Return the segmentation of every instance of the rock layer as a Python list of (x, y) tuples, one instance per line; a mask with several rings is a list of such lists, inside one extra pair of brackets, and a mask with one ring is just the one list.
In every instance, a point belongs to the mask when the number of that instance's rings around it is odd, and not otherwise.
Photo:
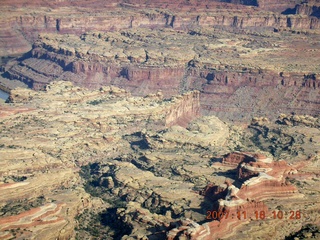
[[(255, 218), (258, 219), (267, 216), (269, 219), (270, 212), (265, 204), (262, 200), (275, 197), (277, 198), (282, 197), (287, 198), (294, 197), (300, 197), (296, 187), (287, 182), (286, 177), (298, 173), (296, 169), (286, 164), (284, 161), (274, 162), (270, 159), (260, 154), (240, 153), (231, 153), (223, 160), (223, 164), (233, 164), (238, 163), (236, 181), (239, 180), (243, 184), (238, 188), (230, 182), (226, 180), (226, 189), (216, 190), (220, 187), (210, 185), (202, 192), (207, 198), (216, 200), (218, 205), (208, 212), (215, 211), (222, 214), (214, 221), (200, 225), (189, 219), (183, 222), (179, 222), (177, 227), (169, 231), (167, 239), (174, 239), (179, 235), (184, 235), (189, 239), (218, 239), (229, 234), (240, 225)], [(297, 219), (301, 219), (300, 214)]]
[[(200, 100), (203, 114), (215, 114), (223, 119), (247, 121), (254, 116), (266, 116), (274, 118), (283, 112), (287, 113), (292, 112), (314, 115), (318, 114), (319, 96), (319, 67), (314, 63), (320, 60), (316, 43), (317, 35), (309, 38), (302, 36), (288, 35), (270, 32), (265, 36), (254, 36), (250, 38), (243, 32), (230, 33), (224, 30), (197, 29), (186, 32), (167, 29), (160, 30), (132, 29), (110, 33), (97, 32), (84, 34), (79, 37), (72, 35), (59, 35), (53, 34), (41, 35), (39, 40), (35, 43), (31, 52), (22, 61), (7, 64), (5, 76), (11, 79), (17, 79), (24, 82), (35, 89), (40, 89), (46, 84), (56, 79), (69, 80), (79, 85), (98, 89), (101, 85), (112, 84), (127, 89), (135, 95), (143, 96), (151, 92), (162, 90), (164, 96), (168, 97), (188, 90), (198, 89), (201, 93)], [(280, 41), (279, 37), (285, 37), (287, 42)], [(268, 37), (279, 42), (271, 43)], [(292, 47), (297, 50), (292, 52)], [(313, 62), (308, 61), (312, 58)]]
[[(28, 3), (29, 12), (33, 11), (33, 14), (26, 13), (21, 6), (25, 6), (23, 1), (4, 1), (2, 5), (4, 12), (8, 12), (2, 19), (2, 26), (14, 26), (2, 29), (1, 35), (5, 40), (5, 44), (1, 49), (1, 56), (10, 55), (17, 53), (24, 53), (31, 45), (39, 33), (52, 33), (56, 32), (72, 34), (82, 34), (87, 31), (93, 30), (106, 31), (123, 29), (133, 27), (163, 27), (167, 26), (176, 29), (187, 29), (192, 25), (198, 25), (204, 27), (215, 25), (239, 27), (274, 27), (278, 28), (287, 27), (297, 29), (319, 29), (319, 21), (317, 17), (306, 15), (293, 15), (283, 16), (278, 13), (295, 7), (295, 1), (284, 1), (280, 3), (276, 1), (228, 1), (235, 4), (222, 3), (219, 1), (180, 1), (176, 2), (142, 1), (115, 1), (117, 0), (106, 3), (99, 1), (82, 2), (77, 2), (77, 8), (73, 8), (73, 1), (68, 1), (56, 2), (49, 4), (44, 1), (37, 1), (34, 3)], [(197, 9), (197, 13), (189, 14), (195, 9)], [(256, 9), (250, 6), (256, 6)], [(300, 14), (301, 10), (296, 12)], [(272, 11), (277, 13), (267, 12)]]
[(81, 86), (96, 88), (111, 84), (130, 90), (135, 95), (143, 96), (161, 89), (166, 98), (195, 88), (201, 92), (201, 105), (204, 114), (215, 114), (220, 118), (239, 121), (248, 121), (254, 116), (266, 115), (273, 118), (284, 112), (315, 115), (319, 113), (319, 65), (319, 29), (318, 2), (274, 1), (182, 1), (175, 2), (143, 1), (119, 1), (106, 2), (100, 1), (79, 1), (76, 8), (70, 7), (71, 1), (60, 1), (48, 4), (40, 0), (29, 4), (27, 10), (33, 14), (26, 13), (21, 7), (24, 1), (3, 2), (3, 10), (2, 25), (14, 27), (3, 28), (1, 35), (4, 43), (0, 48), (0, 55), (5, 56), (30, 52), (19, 59), (2, 65), (1, 69), (5, 78), (22, 81), (35, 89), (39, 89), (55, 79), (71, 81)]
[[(133, 97), (126, 91), (113, 86), (102, 87), (98, 90), (83, 89), (68, 82), (52, 82), (42, 91), (23, 89), (12, 90), (9, 102), (1, 107), (0, 126), (1, 130), (0, 147), (0, 237), (4, 239), (21, 238), (36, 238), (87, 239), (100, 236), (112, 238), (148, 238), (165, 239), (186, 233), (186, 237), (197, 239), (199, 235), (208, 234), (205, 238), (250, 239), (258, 237), (262, 239), (282, 239), (309, 223), (319, 224), (319, 201), (318, 182), (320, 170), (319, 157), (316, 151), (318, 143), (318, 119), (307, 116), (281, 116), (275, 126), (265, 119), (256, 118), (250, 128), (231, 126), (213, 116), (200, 117), (183, 128), (191, 119), (199, 115), (199, 93), (195, 91), (165, 100), (160, 92), (143, 97)], [(276, 139), (273, 134), (279, 134), (279, 147), (300, 149), (303, 154), (297, 159), (287, 158), (291, 165), (281, 161), (273, 161), (262, 154), (251, 154), (247, 149), (261, 150), (251, 142), (245, 141), (253, 127), (261, 132), (260, 140)], [(230, 212), (228, 219), (225, 214), (223, 219), (208, 219), (208, 210), (224, 213)], [(273, 212), (282, 210), (284, 219), (273, 218)], [(287, 146), (287, 136), (292, 136), (295, 142)], [(302, 143), (310, 138), (312, 142), (311, 146)], [(236, 149), (245, 151), (225, 154)], [(295, 219), (288, 219), (294, 210)], [(307, 155), (311, 155), (307, 160), (299, 161)], [(267, 218), (262, 221), (264, 210)], [(240, 211), (241, 221), (237, 218)]]
[[(81, 179), (78, 173), (81, 166), (102, 156), (110, 156), (123, 151), (124, 146), (130, 147), (127, 142), (122, 139), (123, 135), (130, 134), (143, 129), (162, 129), (177, 124), (185, 125), (191, 120), (199, 116), (199, 93), (195, 91), (164, 101), (162, 93), (151, 94), (143, 98), (132, 98), (129, 93), (116, 87), (103, 87), (95, 91), (91, 91), (74, 86), (69, 82), (55, 82), (46, 86), (45, 91), (38, 92), (28, 89), (19, 88), (12, 91), (9, 100), (13, 106), (1, 106), (0, 116), (1, 126), (0, 152), (1, 156), (0, 169), (0, 235), (1, 239), (9, 239), (13, 237), (30, 238), (57, 238), (68, 239), (75, 236), (74, 228), (77, 224), (75, 217), (91, 206), (98, 209), (106, 204), (91, 198), (81, 187)], [(124, 175), (125, 167), (115, 177), (116, 184), (125, 180), (130, 172), (134, 175), (143, 175), (141, 171), (135, 172), (133, 163)], [(155, 178), (155, 183), (162, 180)], [(28, 134), (28, 140), (23, 139)]]

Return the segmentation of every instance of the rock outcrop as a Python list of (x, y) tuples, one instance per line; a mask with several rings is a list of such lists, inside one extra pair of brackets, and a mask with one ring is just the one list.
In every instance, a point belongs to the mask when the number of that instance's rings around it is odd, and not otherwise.
[[(320, 59), (313, 38), (293, 35), (286, 36), (282, 34), (270, 32), (263, 37), (259, 35), (250, 37), (246, 36), (246, 32), (241, 32), (232, 33), (232, 40), (228, 31), (216, 29), (196, 29), (186, 32), (169, 29), (158, 30), (138, 29), (133, 29), (110, 33), (96, 32), (84, 34), (79, 37), (72, 35), (45, 34), (40, 36), (39, 40), (35, 43), (29, 56), (19, 62), (10, 62), (4, 67), (6, 71), (4, 75), (8, 78), (22, 81), (35, 89), (41, 89), (46, 84), (56, 79), (71, 81), (78, 85), (97, 89), (101, 86), (111, 84), (129, 90), (134, 95), (142, 96), (161, 90), (166, 98), (186, 91), (196, 89), (201, 92), (200, 102), (203, 114), (215, 114), (223, 119), (242, 121), (247, 121), (254, 116), (267, 116), (274, 120), (280, 113), (310, 114), (314, 116), (318, 113), (319, 93), (318, 67), (315, 63)], [(285, 43), (279, 40), (280, 34), (286, 39)], [(307, 59), (313, 58), (313, 63)], [(269, 38), (276, 41), (271, 43)], [(292, 47), (297, 50), (292, 52)], [(274, 58), (275, 54), (280, 58)]]
[(306, 159), (314, 157), (320, 150), (319, 141), (320, 141), (319, 134), (319, 118), (307, 115), (288, 114), (280, 114), (280, 115), (274, 124), (265, 118), (254, 118), (250, 126), (250, 138), (252, 143), (262, 150), (271, 152), (276, 158), (297, 160), (302, 159)]
[[(217, 186), (209, 185), (201, 193), (209, 199), (217, 201), (217, 206), (210, 209), (209, 213), (210, 219), (216, 219), (214, 221), (200, 225), (188, 219), (177, 224), (175, 228), (169, 231), (167, 239), (174, 239), (179, 235), (184, 235), (188, 239), (218, 239), (232, 233), (233, 229), (250, 220), (268, 218), (272, 215), (263, 200), (282, 197), (287, 198), (294, 197), (300, 197), (296, 187), (287, 181), (287, 177), (298, 173), (297, 169), (282, 161), (275, 162), (271, 159), (260, 154), (240, 153), (231, 153), (221, 162), (228, 165), (238, 163), (236, 182), (238, 179), (241, 183), (241, 187), (237, 187), (228, 180), (224, 189)], [(217, 212), (216, 216), (211, 218), (211, 212)]]
[(182, 148), (195, 149), (200, 146), (204, 148), (208, 148), (214, 146), (221, 146), (226, 143), (229, 136), (229, 130), (228, 126), (216, 117), (212, 116), (207, 116), (198, 119), (189, 124), (187, 128), (184, 128), (180, 126), (173, 126), (163, 131), (161, 134), (157, 133), (148, 133), (144, 134), (144, 140), (146, 144), (149, 148), (156, 149), (169, 149)]
[[(127, 125), (127, 129), (129, 133), (133, 131), (137, 128), (155, 129), (167, 127), (174, 125), (179, 125), (179, 122), (183, 126), (187, 125), (190, 121), (200, 115), (199, 92), (195, 91), (171, 98), (168, 102), (163, 103), (163, 96), (161, 92), (154, 94), (150, 94), (142, 98), (130, 99), (130, 93), (122, 89), (112, 86), (102, 87), (98, 90), (90, 92), (74, 86), (69, 82), (53, 82), (45, 87), (45, 91), (37, 92), (27, 89), (17, 89), (12, 91), (8, 101), (12, 103), (21, 104), (29, 102), (35, 105), (33, 106), (48, 108), (52, 104), (55, 106), (65, 107), (69, 104), (85, 103), (90, 106), (91, 105), (95, 106), (97, 114), (93, 112), (92, 119), (99, 118), (104, 118), (104, 126), (110, 130), (113, 122), (122, 125), (125, 121), (132, 122), (131, 126)], [(116, 103), (112, 102), (112, 106), (105, 105), (112, 98), (118, 98), (120, 102)], [(44, 96), (48, 93), (51, 97), (46, 100)], [(106, 112), (105, 114), (100, 111), (102, 105)], [(146, 104), (151, 104), (147, 108)], [(79, 119), (80, 115), (74, 119)], [(115, 105), (119, 105), (114, 109)], [(120, 101), (122, 97), (124, 100)]]
[[(88, 207), (98, 208), (107, 205), (93, 199), (83, 190), (78, 172), (80, 167), (102, 156), (116, 155), (127, 151), (122, 148), (130, 148), (127, 142), (122, 139), (122, 135), (127, 135), (143, 129), (162, 129), (177, 124), (185, 125), (191, 120), (199, 116), (199, 93), (195, 91), (165, 101), (161, 93), (151, 94), (143, 98), (131, 97), (129, 93), (116, 87), (102, 87), (98, 90), (92, 91), (73, 86), (71, 82), (53, 82), (45, 87), (45, 91), (36, 92), (32, 90), (19, 88), (11, 91), (10, 104), (0, 108), (1, 133), (0, 146), (1, 163), (0, 178), (0, 233), (1, 239), (9, 239), (13, 237), (30, 238), (70, 238), (74, 236), (74, 229), (77, 224), (75, 217), (83, 212)], [(116, 184), (126, 180), (130, 171), (134, 175), (143, 175), (143, 173), (134, 171), (135, 166), (131, 164), (127, 173), (124, 167), (116, 175), (114, 179)], [(146, 181), (150, 180), (149, 175), (145, 175)], [(112, 181), (107, 186), (112, 186)], [(160, 179), (154, 178), (162, 183)], [(24, 139), (26, 135), (28, 140)]]
[[(40, 33), (52, 33), (75, 34), (79, 35), (91, 30), (108, 31), (126, 29), (134, 27), (146, 27), (150, 28), (161, 27), (171, 27), (175, 29), (188, 29), (194, 25), (203, 27), (222, 26), (230, 26), (239, 28), (252, 27), (265, 27), (303, 29), (319, 29), (319, 20), (316, 14), (299, 14), (304, 10), (298, 10), (296, 15), (292, 14), (286, 16), (279, 13), (288, 9), (295, 9), (295, 1), (283, 1), (281, 2), (267, 0), (269, 1), (229, 1), (235, 4), (223, 3), (219, 1), (188, 1), (168, 2), (150, 1), (146, 2), (136, 1), (112, 1), (107, 3), (99, 1), (89, 2), (77, 2), (78, 8), (73, 8), (72, 1), (54, 2), (48, 5), (46, 1), (38, 1), (35, 3), (28, 3), (29, 11), (22, 10), (23, 2), (4, 1), (2, 5), (2, 10), (7, 14), (2, 16), (1, 23), (3, 27), (0, 34), (5, 39), (4, 44), (1, 48), (0, 55), (4, 56), (24, 53), (30, 49), (32, 44)], [(141, 11), (135, 11), (138, 9), (146, 9)], [(192, 11), (197, 8), (197, 13)]]
[[(316, 151), (318, 131), (317, 124), (307, 126), (296, 119), (295, 126), (276, 123), (279, 139), (287, 139), (279, 131), (284, 129), (298, 140), (312, 138), (311, 146), (301, 143), (297, 146), (311, 156), (305, 161), (288, 158), (290, 165), (282, 161), (273, 161), (262, 154), (253, 154), (249, 151), (224, 154), (237, 149), (254, 148), (253, 143), (244, 141), (253, 128), (261, 131), (265, 140), (275, 138), (263, 132), (268, 130), (269, 134), (275, 134), (267, 121), (262, 121), (246, 130), (242, 127), (231, 126), (213, 116), (199, 117), (188, 124), (187, 128), (182, 127), (199, 114), (199, 93), (194, 91), (166, 100), (160, 92), (143, 97), (133, 97), (126, 91), (114, 86), (105, 86), (97, 90), (84, 89), (69, 82), (52, 82), (42, 91), (19, 89), (11, 90), (10, 103), (1, 105), (0, 126), (1, 130), (0, 147), (1, 162), (0, 167), (0, 235), (2, 239), (23, 238), (36, 238), (87, 239), (104, 236), (116, 239), (145, 238), (168, 239), (185, 234), (187, 238), (196, 239), (207, 234), (205, 238), (248, 239), (253, 236), (267, 239), (271, 237), (282, 239), (309, 223), (319, 224), (318, 182), (320, 170), (319, 157)], [(213, 210), (225, 214), (222, 219), (216, 219)], [(283, 214), (283, 220), (273, 216), (281, 210)], [(290, 219), (292, 213), (296, 219)]]
[(297, 4), (294, 9), (295, 10), (295, 14), (305, 15), (309, 16), (313, 16), (319, 18), (320, 16), (320, 2), (318, 1), (308, 1), (301, 4)]
[[(108, 31), (124, 29), (135, 27), (146, 27), (150, 28), (159, 27), (171, 27), (175, 29), (188, 29), (193, 25), (198, 25), (202, 27), (214, 26), (251, 27), (270, 27), (281, 28), (286, 27), (296, 29), (319, 29), (319, 21), (316, 14), (300, 15), (301, 10), (296, 11), (299, 15), (294, 15), (295, 11), (288, 11), (295, 8), (296, 2), (291, 0), (278, 2), (274, 0), (248, 1), (182, 1), (173, 2), (165, 1), (126, 1), (118, 0), (105, 2), (101, 1), (85, 1), (77, 2), (77, 8), (74, 8), (72, 1), (56, 1), (49, 4), (43, 0), (32, 3), (28, 3), (28, 10), (23, 9), (24, 4), (23, 1), (3, 1), (2, 8), (6, 14), (2, 16), (1, 23), (5, 27), (1, 29), (1, 35), (5, 40), (0, 52), (1, 56), (23, 53), (29, 49), (39, 33), (53, 33), (57, 32), (65, 34), (75, 34), (79, 35), (91, 30)], [(279, 13), (287, 11), (293, 14), (285, 16)], [(235, 4), (223, 3), (225, 2), (230, 2)], [(193, 11), (197, 8), (197, 12)], [(142, 11), (135, 11), (138, 9)]]
[(20, 80), (32, 88), (39, 89), (53, 80), (61, 80), (72, 81), (78, 85), (97, 89), (101, 86), (112, 84), (129, 90), (135, 95), (143, 96), (161, 90), (166, 98), (195, 88), (201, 92), (201, 105), (203, 114), (214, 114), (225, 120), (247, 121), (256, 116), (267, 116), (273, 119), (281, 113), (291, 113), (315, 115), (319, 112), (319, 69), (316, 63), (319, 62), (319, 31), (318, 2), (275, 1), (271, 0), (251, 1), (130, 1), (115, 0), (107, 3), (100, 1), (77, 1), (77, 8), (71, 7), (72, 1), (56, 1), (50, 4), (39, 0), (29, 5), (27, 10), (30, 14), (23, 10), (23, 2), (18, 1), (12, 2), (5, 1), (1, 7), (6, 14), (0, 19), (4, 27), (0, 34), (3, 38), (3, 44), (0, 48), (0, 56), (28, 53), (21, 58), (1, 64), (2, 77), (13, 80)]
[[(0, 89), (11, 93), (7, 103), (0, 102), (0, 239), (85, 239), (100, 238), (130, 240), (135, 239), (284, 239), (288, 236), (316, 237), (316, 230), (305, 232), (306, 227), (320, 226), (319, 198), (320, 160), (319, 87), (320, 35), (319, 0), (307, 1), (285, 0), (179, 0), (175, 1), (141, 0), (73, 0), (42, 1), (2, 0), (0, 22)], [(18, 86), (34, 89), (14, 89)]]

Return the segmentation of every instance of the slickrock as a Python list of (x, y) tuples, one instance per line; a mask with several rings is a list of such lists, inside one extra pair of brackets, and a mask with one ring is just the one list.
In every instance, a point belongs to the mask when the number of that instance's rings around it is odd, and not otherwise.
[(148, 135), (144, 136), (146, 144), (151, 148), (157, 149), (162, 148), (168, 149), (169, 148), (175, 148), (180, 147), (192, 149), (198, 148), (200, 146), (204, 148), (212, 146), (222, 146), (226, 142), (229, 135), (229, 131), (228, 126), (216, 117), (212, 116), (208, 117), (209, 116), (195, 120), (189, 125), (187, 129), (179, 126), (174, 126), (165, 131), (161, 134), (157, 133), (153, 137)]
[[(193, 91), (167, 100), (160, 91), (143, 97), (133, 97), (127, 91), (114, 86), (104, 86), (96, 90), (84, 89), (69, 82), (59, 81), (50, 83), (41, 91), (19, 88), (11, 91), (9, 102), (1, 107), (0, 169), (0, 236), (4, 239), (17, 238), (62, 239), (102, 237), (123, 239), (142, 238), (172, 239), (183, 234), (193, 240), (205, 235), (205, 239), (228, 238), (233, 240), (235, 235), (247, 240), (256, 236), (267, 240), (271, 234), (280, 239), (295, 233), (309, 223), (318, 224), (319, 195), (317, 184), (320, 172), (319, 156), (305, 145), (291, 142), (291, 146), (306, 149), (298, 159), (290, 158), (290, 152), (286, 154), (288, 162), (272, 160), (272, 151), (265, 157), (261, 149), (274, 138), (271, 134), (278, 134), (284, 149), (288, 136), (281, 136), (281, 130), (295, 139), (313, 138), (312, 143), (317, 147), (317, 117), (281, 115), (276, 123), (257, 119), (248, 127), (235, 127), (212, 116), (199, 117), (199, 92)], [(215, 210), (230, 216), (219, 220), (212, 217)], [(281, 210), (285, 214), (283, 218), (272, 217)], [(287, 121), (292, 121), (294, 126), (288, 125)], [(289, 219), (292, 213), (296, 219)], [(306, 153), (311, 154), (305, 161)], [(267, 218), (262, 221), (263, 213)], [(241, 219), (237, 219), (240, 211)]]
[[(301, 185), (301, 181), (307, 180), (309, 185), (314, 187), (319, 176), (319, 168), (317, 158), (301, 162), (295, 162), (294, 166), (283, 161), (273, 161), (271, 157), (265, 157), (262, 153), (239, 152), (228, 154), (220, 160), (204, 154), (213, 150), (218, 151), (224, 144), (228, 144), (229, 139), (209, 146), (200, 141), (198, 146), (192, 144), (192, 140), (181, 141), (191, 129), (206, 129), (206, 123), (210, 126), (221, 126), (221, 122), (214, 118), (205, 117), (203, 122), (199, 119), (189, 125), (188, 130), (184, 130), (180, 127), (172, 127), (167, 131), (161, 131), (156, 134), (151, 131), (144, 131), (132, 139), (135, 151), (141, 151), (139, 157), (127, 156), (118, 159), (132, 164), (113, 161), (111, 164), (105, 160), (98, 168), (92, 168), (92, 172), (95, 176), (91, 182), (101, 182), (97, 190), (104, 198), (115, 195), (127, 203), (126, 207), (120, 206), (115, 214), (123, 222), (125, 229), (131, 229), (123, 235), (123, 239), (152, 237), (160, 239), (173, 239), (179, 236), (183, 236), (187, 239), (216, 239), (220, 238), (233, 239), (240, 234), (242, 239), (254, 239), (258, 236), (262, 239), (268, 239), (272, 236), (276, 239), (281, 239), (298, 230), (305, 224), (313, 222), (318, 216), (319, 201), (315, 198), (318, 194)], [(195, 192), (190, 188), (193, 184), (196, 189), (211, 181), (221, 184), (217, 185), (210, 184), (201, 192), (205, 199), (201, 196), (197, 199)], [(223, 215), (224, 219), (212, 221), (208, 217), (208, 210), (210, 214), (214, 211), (230, 215)], [(159, 186), (159, 180), (165, 190), (165, 194)], [(218, 137), (220, 132), (213, 128)], [(206, 217), (209, 221), (202, 223)], [(184, 181), (188, 181), (184, 185), (180, 185)], [(146, 229), (155, 229), (153, 232)], [(202, 216), (196, 212), (202, 212)], [(223, 127), (228, 129), (227, 124)]]
[[(82, 189), (77, 187), (81, 181), (78, 172), (81, 165), (87, 164), (102, 156), (108, 156), (117, 155), (126, 145), (130, 148), (129, 143), (121, 139), (121, 135), (130, 134), (140, 129), (162, 129), (181, 122), (185, 124), (189, 121), (199, 116), (199, 93), (195, 91), (164, 101), (161, 93), (151, 94), (145, 97), (131, 97), (129, 93), (114, 86), (102, 87), (98, 90), (93, 91), (74, 86), (69, 82), (53, 82), (45, 87), (45, 91), (36, 92), (32, 90), (19, 88), (12, 90), (9, 100), (12, 103), (2, 106), (1, 125), (0, 153), (1, 157), (0, 184), (1, 193), (0, 200), (2, 211), (0, 223), (1, 238), (8, 239), (12, 237), (61, 238), (68, 238), (74, 236), (75, 217), (94, 202)], [(127, 171), (123, 168), (115, 178), (116, 184), (126, 180), (130, 172), (134, 176), (143, 176), (142, 172)], [(28, 205), (28, 200), (43, 196), (43, 201), (34, 208)], [(166, 190), (154, 191), (165, 199), (171, 194)], [(176, 184), (172, 191), (178, 190), (182, 192), (180, 198), (187, 194), (181, 190), (183, 185)], [(16, 213), (10, 207), (10, 203), (21, 206), (21, 210)], [(163, 183), (163, 178), (155, 178), (154, 185)], [(186, 186), (184, 191), (190, 192), (192, 188)], [(152, 181), (145, 174), (146, 181)], [(94, 204), (99, 207), (104, 204)], [(168, 185), (172, 184), (168, 179)]]
[(317, 156), (320, 150), (319, 145), (319, 118), (307, 115), (300, 115), (280, 114), (275, 123), (268, 121), (270, 120), (257, 122), (257, 118), (252, 121), (250, 128), (251, 133), (249, 138), (251, 138), (253, 143), (259, 148), (264, 151), (268, 151), (272, 152), (272, 155), (278, 158), (287, 159), (288, 161), (311, 158)]
[(11, 94), (6, 103), (0, 101), (0, 239), (247, 239), (280, 239), (299, 237), (318, 238), (320, 226), (320, 128), (319, 117), (320, 93), (319, 70), (320, 28), (319, 0), (226, 0), (179, 0), (175, 1), (141, 0), (82, 0), (76, 1), (64, 0), (48, 1), (2, 0), (0, 22), (0, 89)]

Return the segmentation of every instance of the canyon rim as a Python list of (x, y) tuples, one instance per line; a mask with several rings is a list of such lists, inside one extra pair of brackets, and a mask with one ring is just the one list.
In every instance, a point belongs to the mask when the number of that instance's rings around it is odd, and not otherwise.
[(60, 0), (50, 1), (2, 0), (0, 20), (0, 89), (4, 92), (0, 107), (0, 239), (287, 239), (320, 239), (320, 1), (275, 0), (189, 0), (167, 1), (141, 0), (82, 1)]

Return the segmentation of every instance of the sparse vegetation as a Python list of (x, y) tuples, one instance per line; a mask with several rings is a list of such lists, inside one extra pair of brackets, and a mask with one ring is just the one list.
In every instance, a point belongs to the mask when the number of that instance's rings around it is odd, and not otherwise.
[(101, 175), (100, 170), (101, 166), (97, 163), (93, 163), (81, 167), (80, 176), (85, 180), (84, 187), (86, 192), (92, 196), (100, 198), (111, 205), (113, 206), (102, 212), (94, 212), (87, 209), (81, 214), (76, 217), (78, 224), (76, 230), (77, 234), (76, 239), (85, 239), (91, 237), (98, 238), (102, 236), (109, 236), (104, 239), (120, 239), (125, 234), (129, 234), (131, 231), (131, 227), (127, 225), (120, 220), (116, 214), (116, 210), (119, 208), (125, 208), (127, 203), (119, 197), (115, 196), (111, 196), (106, 189), (106, 188), (100, 185), (100, 179)]
[(101, 99), (97, 100), (94, 100), (86, 103), (92, 105), (97, 105), (102, 103), (104, 101)]
[(46, 201), (45, 197), (43, 196), (39, 196), (39, 197), (32, 199), (26, 199), (14, 201), (8, 203), (1, 208), (0, 209), (0, 216), (5, 217), (3, 216), (8, 216), (17, 215), (25, 211), (27, 211), (33, 208), (35, 208), (43, 205)]
[(286, 237), (285, 240), (289, 240), (304, 239), (319, 239), (320, 237), (320, 229), (318, 226), (310, 224), (307, 224), (299, 231), (295, 233), (293, 233)]
[(11, 176), (11, 179), (15, 181), (16, 182), (21, 182), (26, 180), (28, 178), (25, 176)]
[(105, 237), (102, 239), (121, 239), (122, 236), (126, 234), (130, 234), (132, 227), (129, 225), (125, 224), (120, 220), (116, 214), (117, 208), (111, 208), (98, 213), (93, 212), (87, 209), (81, 214), (76, 217), (78, 224), (75, 230), (76, 232), (76, 239), (86, 239), (90, 238), (97, 239), (101, 239), (101, 235)]

